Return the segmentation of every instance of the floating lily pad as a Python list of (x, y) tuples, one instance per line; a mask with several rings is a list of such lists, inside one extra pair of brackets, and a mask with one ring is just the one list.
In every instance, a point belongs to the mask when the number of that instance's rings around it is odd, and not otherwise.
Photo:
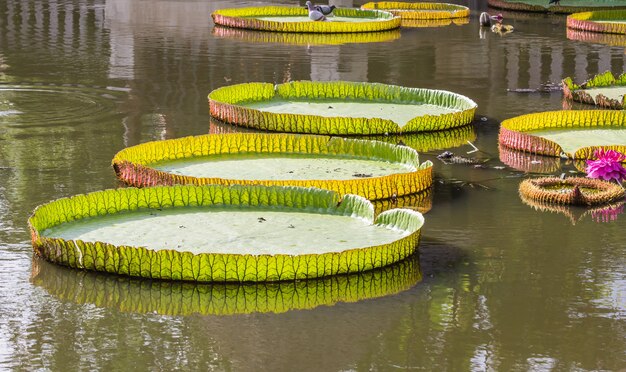
[(432, 164), (429, 160), (420, 164), (418, 152), (410, 148), (374, 141), (307, 135), (252, 133), (233, 133), (229, 134), (214, 134), (145, 143), (122, 150), (114, 158), (112, 163), (118, 177), (129, 185), (142, 187), (159, 185), (192, 184), (198, 185), (213, 184), (227, 185), (238, 184), (251, 184), (316, 187), (337, 191), (342, 194), (347, 193), (357, 194), (372, 200), (403, 196), (423, 191), (432, 185)]
[(382, 213), (374, 219), (374, 209), (369, 201), (357, 195), (346, 195), (342, 198), (335, 192), (313, 188), (248, 186), (188, 186), (129, 188), (102, 191), (57, 200), (38, 207), (30, 218), (29, 223), (34, 251), (39, 256), (52, 262), (71, 267), (148, 278), (205, 282), (275, 281), (314, 278), (340, 274), (358, 273), (397, 262), (413, 254), (417, 248), (423, 218), (420, 213), (406, 209), (394, 209)]
[(38, 259), (33, 260), (33, 274), (30, 281), (62, 300), (82, 304), (91, 304), (120, 311), (136, 313), (154, 313), (177, 316), (194, 314), (211, 315), (225, 315), (259, 313), (281, 313), (292, 310), (312, 309), (321, 306), (332, 306), (339, 303), (349, 303), (391, 295), (405, 291), (416, 285), (422, 279), (417, 254), (387, 267), (349, 275), (339, 275), (316, 279), (298, 281), (263, 283), (188, 283), (115, 276), (87, 271), (62, 269)]
[(260, 31), (237, 28), (215, 26), (212, 31), (213, 34), (219, 37), (246, 41), (256, 43), (272, 43), (302, 45), (336, 45), (356, 43), (364, 43), (387, 42), (400, 38), (401, 34), (400, 29), (395, 29), (387, 31), (355, 33), (296, 33), (276, 32)]
[(563, 80), (562, 84), (565, 97), (574, 101), (586, 103), (608, 108), (620, 110), (624, 108), (624, 96), (626, 93), (626, 73), (623, 74), (616, 78), (610, 71), (597, 75), (585, 82), (579, 85), (575, 84), (570, 77)]
[(500, 128), (499, 139), (500, 145), (513, 149), (541, 155), (556, 156), (563, 156), (576, 159), (592, 159), (594, 151), (598, 148), (610, 149), (622, 152), (626, 152), (626, 113), (622, 111), (604, 110), (596, 110), (592, 111), (559, 111), (536, 113), (519, 116), (503, 121)]
[(403, 87), (376, 83), (348, 82), (339, 81), (323, 82), (301, 81), (275, 85), (266, 83), (252, 83), (240, 84), (218, 88), (208, 95), (211, 115), (224, 122), (262, 130), (302, 133), (346, 135), (391, 134), (450, 129), (471, 123), (477, 105), (468, 98), (458, 94), (446, 91)]
[(546, 203), (577, 205), (592, 205), (605, 204), (618, 201), (624, 198), (624, 190), (620, 185), (606, 181), (595, 179), (579, 177), (560, 178), (558, 177), (540, 177), (542, 178), (527, 179), (521, 182), (519, 187), (519, 191), (525, 198), (535, 200), (539, 202)]
[(400, 2), (384, 1), (382, 2), (370, 2), (362, 5), (360, 9), (371, 9), (387, 11), (403, 19), (422, 20), (432, 20), (458, 18), (466, 18), (470, 16), (470, 11), (468, 7), (460, 5), (443, 3), (423, 2), (418, 3)]
[(387, 12), (372, 10), (364, 10), (349, 8), (336, 8), (333, 12), (333, 17), (327, 17), (327, 21), (311, 21), (308, 16), (308, 10), (303, 7), (265, 6), (263, 7), (255, 7), (224, 9), (217, 10), (212, 13), (212, 17), (215, 24), (230, 27), (267, 31), (284, 32), (338, 33), (363, 32), (371, 32), (395, 29), (400, 27), (400, 19)]
[(626, 34), (626, 10), (606, 10), (602, 11), (594, 11), (570, 14), (567, 18), (567, 27), (574, 29), (591, 32), (618, 34)]
[(453, 24), (459, 26), (465, 25), (469, 24), (469, 18), (438, 19), (425, 20), (421, 19), (411, 19), (403, 18), (401, 24), (402, 28), (420, 28), (441, 27), (448, 26)]
[(561, 0), (559, 5), (552, 4), (548, 4), (548, 0), (488, 0), (489, 7), (518, 11), (538, 12), (569, 13), (582, 12), (598, 10), (626, 9), (626, 0)]

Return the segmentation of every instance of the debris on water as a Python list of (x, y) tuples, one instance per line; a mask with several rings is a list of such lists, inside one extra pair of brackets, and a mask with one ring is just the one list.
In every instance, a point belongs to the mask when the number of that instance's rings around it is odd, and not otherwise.
[(473, 144), (473, 143), (468, 140), (467, 142), (471, 147), (472, 145), (473, 150), (471, 151), (465, 152), (468, 154), (475, 152), (481, 151)]
[(488, 120), (488, 118), (486, 117), (481, 117), (481, 119), (480, 120), (484, 122)]
[(363, 178), (372, 177), (372, 174), (356, 173), (351, 176), (356, 177)]
[(265, 221), (266, 221), (266, 219), (262, 217), (258, 217), (257, 219), (259, 223), (261, 223)]
[(449, 151), (445, 151), (436, 157), (440, 160), (445, 164), (475, 164), (479, 162), (476, 159), (459, 156), (455, 155), (453, 152)]

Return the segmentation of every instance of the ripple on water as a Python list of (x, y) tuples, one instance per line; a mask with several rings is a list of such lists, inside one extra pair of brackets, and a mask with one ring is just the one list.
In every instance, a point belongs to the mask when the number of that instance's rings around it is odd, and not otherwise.
[(0, 84), (0, 125), (24, 128), (76, 125), (95, 122), (118, 113), (117, 106), (126, 96), (129, 89), (116, 87), (94, 87), (78, 85), (12, 84)]

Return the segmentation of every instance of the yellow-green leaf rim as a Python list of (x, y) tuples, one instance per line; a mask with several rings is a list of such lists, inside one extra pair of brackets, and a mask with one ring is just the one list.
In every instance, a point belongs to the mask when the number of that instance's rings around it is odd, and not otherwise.
[[(570, 14), (567, 18), (567, 27), (570, 28), (590, 32), (620, 34), (626, 34), (626, 10), (606, 10), (602, 11), (593, 11)], [(620, 21), (618, 22), (609, 22), (611, 21)]]
[(213, 35), (223, 38), (242, 40), (254, 43), (272, 43), (296, 45), (338, 45), (356, 43), (366, 43), (387, 42), (399, 39), (401, 35), (400, 29), (395, 29), (387, 31), (355, 33), (296, 33), (278, 32), (260, 31), (229, 27), (215, 26), (212, 31)]
[(535, 113), (523, 115), (504, 120), (501, 124), (499, 135), (499, 144), (513, 149), (541, 155), (558, 156), (564, 155), (570, 158), (579, 159), (592, 159), (594, 151), (599, 148), (610, 149), (625, 153), (626, 145), (596, 146), (591, 146), (580, 148), (573, 154), (565, 153), (559, 144), (553, 141), (527, 132), (535, 130), (564, 128), (568, 129), (583, 128), (591, 129), (607, 127), (614, 128), (626, 128), (626, 112), (614, 110), (581, 110), (579, 111), (556, 111)]
[(215, 24), (228, 27), (249, 29), (265, 31), (301, 33), (347, 33), (384, 31), (399, 28), (401, 20), (388, 12), (347, 8), (336, 8), (333, 13), (335, 16), (362, 19), (362, 21), (354, 22), (334, 22), (330, 21), (322, 22), (318, 21), (286, 22), (263, 20), (254, 17), (271, 17), (308, 16), (308, 10), (303, 7), (269, 6), (255, 7), (220, 9), (215, 11), (211, 14)]
[[(420, 192), (432, 186), (432, 162), (428, 161), (420, 163), (418, 153), (410, 147), (393, 145), (384, 142), (323, 136), (308, 135), (253, 133), (234, 133), (230, 134), (213, 134), (187, 137), (169, 140), (149, 142), (127, 148), (116, 154), (112, 162), (113, 167), (119, 179), (132, 186), (142, 187), (147, 186), (184, 184), (203, 185), (211, 184), (226, 185), (238, 184), (242, 185), (291, 186), (316, 187), (335, 191), (341, 194), (357, 194), (371, 200), (391, 198)], [(197, 177), (178, 175), (158, 170), (149, 166), (158, 162), (216, 155), (243, 154), (295, 154), (345, 156), (376, 160), (407, 165), (416, 170), (382, 176), (342, 180), (311, 179), (307, 180), (253, 180)]]
[(626, 72), (617, 77), (613, 75), (609, 70), (593, 77), (580, 85), (574, 83), (571, 77), (567, 77), (562, 81), (563, 93), (566, 98), (575, 101), (595, 105), (606, 108), (620, 110), (624, 109), (625, 99), (619, 100), (611, 99), (601, 94), (596, 95), (596, 97), (592, 97), (586, 90), (591, 88), (614, 87), (626, 86)]
[[(28, 222), (35, 254), (49, 261), (74, 268), (156, 279), (208, 282), (258, 282), (318, 278), (332, 275), (358, 273), (392, 264), (410, 256), (416, 251), (424, 219), (421, 213), (407, 209), (394, 209), (383, 212), (374, 219), (374, 208), (368, 200), (356, 195), (346, 195), (342, 198), (335, 192), (315, 188), (248, 186), (221, 186), (217, 185), (201, 186), (180, 185), (163, 187), (131, 188), (100, 191), (56, 200), (37, 207)], [(196, 207), (224, 207), (249, 208), (298, 209), (309, 213), (341, 215), (361, 219), (386, 228), (404, 231), (407, 235), (393, 242), (369, 247), (358, 247), (340, 252), (317, 254), (287, 255), (283, 254), (269, 255), (194, 253), (172, 250), (154, 250), (143, 247), (119, 246), (101, 242), (86, 242), (78, 240), (67, 240), (42, 236), (43, 231), (53, 226), (81, 219), (138, 210)]]
[(596, 5), (590, 6), (588, 0), (581, 1), (577, 0), (562, 0), (560, 5), (548, 4), (548, 0), (533, 0), (529, 1), (519, 0), (487, 0), (490, 7), (515, 11), (536, 12), (542, 12), (561, 13), (565, 14), (598, 10), (626, 9), (626, 1), (620, 0), (600, 1), (596, 1)]
[(205, 315), (226, 315), (260, 313), (282, 313), (292, 310), (312, 309), (321, 306), (332, 306), (339, 303), (350, 303), (387, 296), (403, 292), (413, 287), (422, 279), (417, 254), (406, 259), (386, 267), (355, 274), (334, 276), (310, 280), (264, 283), (190, 283), (175, 281), (150, 280), (128, 277), (122, 277), (79, 270), (62, 270), (37, 258), (33, 260), (32, 283), (43, 288), (59, 299), (79, 304), (88, 304), (130, 313), (155, 313), (174, 316), (198, 314)]
[(382, 2), (369, 2), (361, 6), (361, 9), (381, 10), (389, 12), (396, 16), (409, 20), (436, 20), (458, 18), (466, 18), (470, 16), (470, 11), (468, 7), (454, 4), (425, 2), (416, 3), (402, 2), (392, 2), (384, 1)]
[[(337, 81), (327, 82), (296, 81), (287, 83), (274, 85), (269, 83), (246, 83), (222, 87), (214, 90), (208, 95), (209, 107), (212, 116), (224, 122), (265, 131), (338, 135), (364, 135), (408, 133), (449, 129), (466, 125), (472, 123), (477, 103), (462, 95), (446, 91), (405, 87), (375, 83)], [(286, 99), (302, 99), (315, 100), (336, 99), (360, 101), (433, 104), (457, 110), (451, 113), (436, 115), (423, 115), (413, 118), (402, 127), (390, 120), (380, 118), (326, 117), (314, 115), (266, 112), (242, 106), (243, 102), (249, 102), (270, 100), (276, 97)]]

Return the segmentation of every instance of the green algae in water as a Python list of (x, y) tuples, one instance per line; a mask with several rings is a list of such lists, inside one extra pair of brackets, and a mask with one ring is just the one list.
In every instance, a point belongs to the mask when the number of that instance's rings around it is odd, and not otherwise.
[(212, 178), (258, 180), (307, 180), (311, 179), (342, 180), (370, 177), (380, 177), (399, 173), (414, 172), (415, 168), (407, 165), (379, 160), (364, 159), (345, 157), (332, 157), (320, 155), (278, 154), (232, 154), (167, 161), (151, 164), (153, 168), (169, 173), (200, 178)]
[(626, 145), (626, 129), (558, 129), (556, 130), (547, 130), (531, 131), (527, 133), (548, 139), (560, 145), (566, 153), (574, 154), (579, 149), (584, 147), (593, 146)]
[(615, 87), (604, 87), (584, 89), (582, 90), (587, 93), (595, 100), (597, 95), (601, 94), (605, 96), (610, 99), (616, 100), (621, 102), (623, 97), (626, 92), (626, 86), (619, 86)]
[(100, 241), (115, 245), (140, 246), (155, 250), (171, 249), (181, 251), (188, 251), (195, 254), (202, 253), (267, 255), (283, 254), (294, 255), (326, 253), (390, 243), (407, 236), (409, 232), (392, 229), (372, 224), (362, 219), (346, 216), (312, 213), (293, 210), (285, 211), (266, 208), (251, 209), (227, 208), (176, 208), (160, 210), (146, 210), (95, 217), (58, 225), (44, 231), (42, 236), (92, 242)]
[(404, 126), (409, 121), (419, 116), (432, 115), (438, 115), (459, 112), (458, 110), (436, 105), (419, 103), (374, 102), (370, 101), (353, 101), (321, 100), (307, 101), (287, 100), (274, 98), (273, 100), (249, 102), (240, 105), (261, 111), (276, 113), (281, 113), (315, 115), (327, 117), (378, 118), (390, 120), (396, 123), (400, 126)]

